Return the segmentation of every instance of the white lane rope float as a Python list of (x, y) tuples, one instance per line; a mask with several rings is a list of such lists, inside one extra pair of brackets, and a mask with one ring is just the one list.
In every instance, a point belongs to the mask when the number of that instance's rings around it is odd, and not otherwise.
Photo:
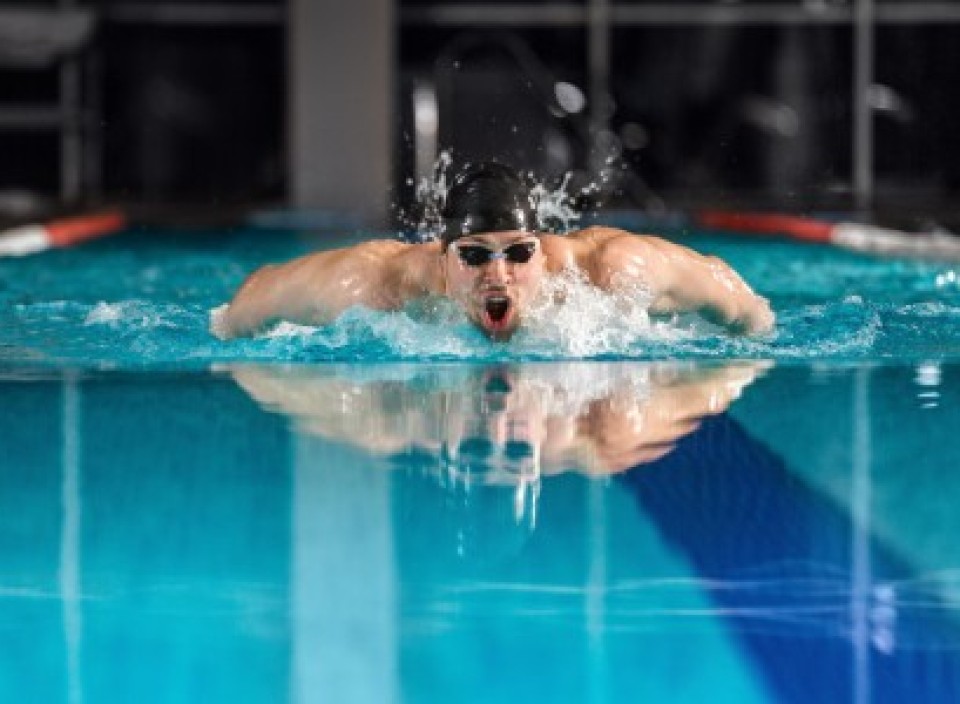
[(128, 227), (127, 217), (119, 210), (110, 210), (97, 213), (62, 218), (40, 224), (36, 223), (17, 226), (0, 231), (0, 257), (9, 256), (23, 256), (51, 249), (68, 247), (117, 233)]
[(924, 232), (908, 232), (856, 222), (833, 222), (800, 216), (766, 213), (746, 213), (719, 211), (706, 211), (698, 214), (695, 219), (696, 225), (709, 229), (749, 234), (781, 236), (796, 240), (827, 244), (858, 252), (891, 257), (904, 257), (942, 261), (960, 261), (960, 237), (944, 231)]

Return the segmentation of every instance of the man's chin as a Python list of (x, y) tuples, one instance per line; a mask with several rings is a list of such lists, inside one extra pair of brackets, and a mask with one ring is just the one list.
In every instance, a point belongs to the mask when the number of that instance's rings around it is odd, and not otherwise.
[(519, 328), (519, 319), (515, 314), (511, 314), (508, 319), (500, 321), (495, 321), (484, 315), (480, 319), (476, 321), (477, 326), (492, 340), (499, 342), (506, 342), (510, 340)]
[(484, 327), (484, 331), (494, 342), (508, 342), (513, 336), (516, 331), (516, 327), (505, 330), (489, 330)]

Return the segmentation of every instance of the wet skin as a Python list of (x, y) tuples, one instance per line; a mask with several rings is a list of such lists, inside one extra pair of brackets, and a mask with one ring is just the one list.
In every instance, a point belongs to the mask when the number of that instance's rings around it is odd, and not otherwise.
[[(603, 291), (628, 291), (638, 287), (649, 297), (651, 313), (695, 311), (739, 334), (764, 334), (772, 330), (776, 321), (767, 301), (756, 294), (725, 262), (656, 237), (639, 235), (611, 228), (595, 227), (562, 236), (511, 231), (479, 233), (460, 238), (445, 249), (439, 243), (409, 244), (380, 239), (341, 249), (320, 251), (281, 265), (265, 266), (248, 277), (228, 306), (218, 310), (211, 321), (211, 332), (224, 339), (258, 332), (272, 322), (282, 320), (312, 325), (327, 324), (351, 306), (359, 305), (378, 310), (398, 310), (415, 298), (445, 294), (461, 306), (470, 320), (495, 341), (508, 340), (523, 321), (523, 314), (538, 292), (543, 276), (573, 269)], [(537, 244), (528, 262), (513, 262), (503, 256), (505, 247), (528, 242)], [(483, 247), (501, 255), (490, 259), (480, 256), (476, 267), (460, 259), (459, 247)]]

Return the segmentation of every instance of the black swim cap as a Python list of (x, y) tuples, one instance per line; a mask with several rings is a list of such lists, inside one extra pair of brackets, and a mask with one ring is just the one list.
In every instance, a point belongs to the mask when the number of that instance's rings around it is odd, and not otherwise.
[(444, 250), (453, 241), (467, 235), (481, 233), (519, 230), (529, 232), (537, 232), (537, 220), (535, 208), (531, 205), (529, 188), (515, 171), (506, 165), (494, 162), (469, 163), (455, 176), (447, 194), (442, 212), (443, 224), (441, 239)]

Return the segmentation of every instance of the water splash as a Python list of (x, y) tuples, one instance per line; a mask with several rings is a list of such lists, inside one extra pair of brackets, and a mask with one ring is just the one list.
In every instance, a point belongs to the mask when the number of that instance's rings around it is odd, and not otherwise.
[(259, 339), (267, 338), (284, 345), (298, 339), (302, 349), (325, 359), (359, 354), (363, 359), (496, 360), (524, 359), (547, 360), (621, 357), (625, 354), (656, 355), (663, 350), (675, 352), (678, 344), (716, 332), (716, 328), (691, 317), (652, 318), (648, 312), (650, 294), (638, 286), (607, 293), (593, 286), (577, 271), (569, 270), (545, 279), (538, 295), (524, 314), (523, 326), (508, 344), (494, 343), (471, 323), (461, 308), (455, 302), (440, 297), (412, 303), (399, 312), (375, 311), (359, 307), (348, 310), (330, 325), (317, 328), (281, 323)]
[[(578, 224), (582, 215), (574, 206), (579, 200), (592, 193), (599, 191), (601, 187), (599, 182), (592, 182), (576, 192), (571, 189), (572, 172), (566, 173), (556, 187), (550, 187), (546, 182), (538, 180), (531, 171), (522, 176), (529, 189), (529, 205), (537, 213), (537, 230), (559, 234), (569, 232)], [(443, 211), (452, 178), (451, 169), (454, 164), (454, 157), (451, 151), (445, 149), (437, 158), (430, 176), (422, 179), (416, 187), (416, 205), (414, 218), (401, 213), (401, 221), (405, 227), (413, 229), (412, 239), (421, 242), (439, 240), (443, 227)], [(601, 175), (601, 181), (606, 177)]]
[(563, 178), (557, 188), (551, 190), (544, 183), (535, 183), (530, 192), (530, 205), (534, 208), (537, 215), (538, 229), (559, 234), (569, 232), (579, 221), (582, 215), (573, 207), (576, 200), (575, 194), (568, 192), (569, 185), (572, 174), (568, 172)]
[(678, 359), (771, 358), (788, 362), (802, 360), (960, 359), (960, 291), (948, 265), (883, 260), (791, 243), (756, 243), (701, 237), (690, 245), (730, 261), (753, 286), (772, 299), (778, 318), (776, 334), (763, 338), (734, 337), (692, 315), (662, 318), (649, 315), (642, 290), (605, 294), (569, 273), (545, 281), (545, 294), (531, 309), (521, 331), (507, 344), (490, 342), (449, 300), (421, 300), (396, 313), (357, 309), (322, 327), (282, 325), (255, 339), (220, 340), (210, 333), (209, 310), (229, 299), (248, 273), (266, 262), (287, 260), (310, 251), (315, 244), (298, 237), (270, 236), (256, 230), (208, 240), (145, 236), (133, 246), (126, 240), (52, 252), (31, 259), (0, 262), (0, 358), (7, 364), (54, 366), (68, 364), (92, 367), (201, 369), (220, 362), (493, 361), (588, 359)]
[(604, 292), (590, 285), (572, 271), (545, 279), (542, 293), (531, 305), (518, 332), (508, 344), (490, 341), (451, 300), (437, 298), (413, 302), (401, 311), (385, 312), (356, 307), (329, 324), (318, 327), (281, 323), (255, 338), (219, 340), (210, 331), (210, 304), (195, 303), (176, 304), (142, 299), (92, 302), (40, 301), (12, 306), (0, 315), (3, 331), (4, 359), (134, 367), (153, 366), (200, 367), (227, 361), (261, 362), (514, 361), (593, 359), (687, 359), (772, 358), (780, 360), (906, 358), (913, 356), (932, 359), (959, 356), (960, 306), (947, 303), (877, 303), (850, 298), (822, 303), (796, 302), (780, 305), (777, 333), (767, 338), (733, 337), (693, 315), (662, 317), (650, 315), (644, 290)]
[(415, 224), (420, 241), (439, 240), (443, 227), (443, 220), (442, 213), (449, 187), (448, 182), (448, 175), (453, 162), (452, 153), (448, 150), (444, 150), (439, 155), (435, 163), (430, 177), (423, 178), (416, 188), (416, 197), (418, 205), (419, 218)]
[(611, 354), (651, 340), (668, 342), (684, 334), (678, 326), (653, 323), (648, 311), (651, 300), (649, 292), (639, 287), (630, 287), (608, 292), (591, 285), (582, 273), (569, 268), (557, 275), (545, 278), (538, 296), (524, 315), (524, 326), (517, 335), (516, 343), (520, 349), (541, 351), (551, 349), (562, 355), (577, 358)]
[(936, 276), (935, 283), (936, 287), (939, 289), (953, 288), (960, 289), (960, 273), (955, 269), (949, 269)]
[(104, 301), (98, 302), (89, 312), (84, 319), (83, 326), (90, 326), (101, 325), (116, 329), (133, 329), (175, 328), (177, 317), (185, 312), (182, 307), (174, 305), (163, 305), (141, 300), (129, 300), (112, 303)]

